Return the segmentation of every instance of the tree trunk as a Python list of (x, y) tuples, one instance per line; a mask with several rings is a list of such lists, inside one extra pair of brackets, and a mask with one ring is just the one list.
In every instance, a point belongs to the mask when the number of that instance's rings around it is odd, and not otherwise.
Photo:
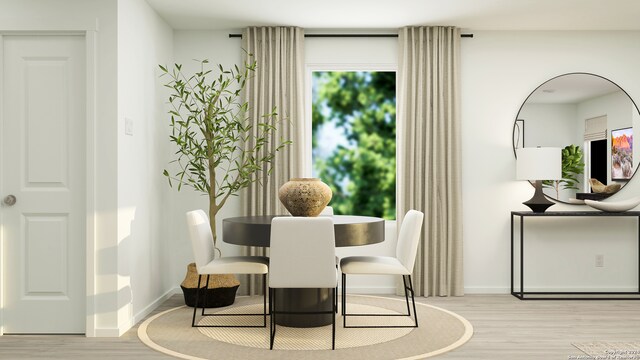
[(214, 196), (210, 194), (209, 197), (209, 219), (213, 240), (213, 245), (215, 250), (218, 250), (217, 245), (216, 219), (217, 210), (218, 210), (215, 203), (215, 196)]

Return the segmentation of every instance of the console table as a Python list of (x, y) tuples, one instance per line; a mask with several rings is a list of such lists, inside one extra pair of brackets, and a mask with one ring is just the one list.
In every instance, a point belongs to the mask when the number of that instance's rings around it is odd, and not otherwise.
[[(511, 211), (511, 294), (521, 300), (573, 300), (577, 299), (588, 300), (640, 300), (640, 211), (613, 212), (591, 211), (549, 211), (541, 213), (536, 213), (529, 211)], [(627, 292), (533, 292), (524, 290), (524, 229), (526, 217), (601, 217), (605, 218), (616, 217), (634, 217), (638, 219), (638, 227), (637, 232), (639, 249), (638, 258), (639, 262), (638, 269), (638, 291)], [(514, 287), (514, 219), (519, 217), (520, 223), (520, 249), (519, 253), (520, 267), (520, 288), (517, 292)]]

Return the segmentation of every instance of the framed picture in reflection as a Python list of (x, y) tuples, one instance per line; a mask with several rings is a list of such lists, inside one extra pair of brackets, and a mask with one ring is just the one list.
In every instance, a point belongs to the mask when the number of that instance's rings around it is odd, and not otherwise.
[(631, 127), (612, 130), (611, 133), (611, 179), (619, 181), (627, 181), (633, 176), (633, 128)]

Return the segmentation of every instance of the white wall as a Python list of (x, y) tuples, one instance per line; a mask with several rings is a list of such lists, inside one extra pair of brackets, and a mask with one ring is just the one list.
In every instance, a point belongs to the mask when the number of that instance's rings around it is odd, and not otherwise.
[[(175, 285), (170, 279), (166, 265), (171, 257), (168, 248), (165, 225), (168, 219), (173, 218), (172, 212), (167, 210), (165, 198), (166, 192), (166, 180), (161, 173), (166, 163), (165, 155), (168, 148), (168, 130), (165, 104), (168, 94), (161, 78), (158, 64), (171, 64), (173, 56), (173, 30), (142, 0), (118, 0), (118, 114), (117, 118), (118, 190), (117, 280), (118, 326), (121, 333), (140, 320), (164, 300)], [(132, 123), (132, 134), (126, 134), (125, 121)]]
[(518, 114), (518, 119), (525, 119), (525, 147), (532, 147), (540, 146), (545, 147), (564, 147), (570, 144), (579, 144), (584, 140), (578, 137), (575, 120), (576, 118), (577, 106), (572, 104), (547, 104), (527, 103), (522, 108)]
[[(462, 39), (461, 73), (462, 83), (462, 140), (464, 254), (465, 262), (465, 286), (467, 293), (507, 292), (509, 284), (509, 212), (515, 210), (528, 210), (521, 202), (530, 198), (533, 190), (528, 183), (515, 181), (515, 162), (511, 143), (513, 123), (519, 108), (528, 95), (541, 83), (557, 75), (572, 72), (589, 72), (603, 76), (617, 83), (633, 98), (640, 99), (640, 71), (633, 60), (640, 56), (640, 32), (518, 32), (474, 31), (474, 38)], [(531, 288), (557, 287), (574, 288), (637, 288), (638, 275), (636, 223), (633, 219), (538, 219), (526, 227), (527, 281)], [(634, 179), (613, 199), (640, 194), (638, 179)], [(555, 205), (549, 210), (568, 210), (589, 209), (584, 206)], [(595, 268), (595, 254), (605, 255), (605, 268)]]

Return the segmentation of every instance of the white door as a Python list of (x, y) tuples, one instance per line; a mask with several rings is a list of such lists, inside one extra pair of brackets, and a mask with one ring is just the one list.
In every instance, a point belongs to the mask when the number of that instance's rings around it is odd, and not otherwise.
[[(84, 36), (21, 36), (2, 36), (2, 109), (0, 181), (1, 218), (2, 234), (3, 325), (5, 334), (34, 333), (84, 333), (86, 320), (85, 263), (85, 101), (85, 53)], [(15, 204), (11, 205), (10, 195), (15, 197)]]

